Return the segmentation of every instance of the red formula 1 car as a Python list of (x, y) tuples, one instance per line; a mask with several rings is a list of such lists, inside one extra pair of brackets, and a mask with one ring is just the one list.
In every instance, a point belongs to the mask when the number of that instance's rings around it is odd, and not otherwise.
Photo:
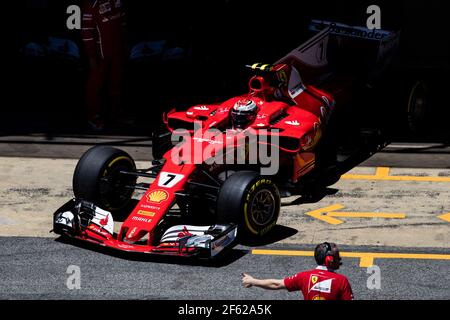
[[(307, 42), (273, 65), (259, 63), (248, 66), (254, 74), (249, 81), (249, 93), (232, 98), (220, 104), (195, 105), (186, 111), (172, 111), (164, 116), (167, 133), (153, 137), (153, 152), (156, 159), (148, 169), (136, 169), (135, 162), (126, 152), (107, 146), (96, 146), (82, 156), (75, 170), (73, 184), (75, 197), (54, 213), (54, 231), (58, 234), (125, 251), (182, 256), (214, 257), (224, 249), (233, 245), (237, 236), (253, 238), (263, 236), (273, 229), (279, 216), (281, 196), (304, 191), (333, 164), (333, 153), (323, 147), (328, 122), (335, 108), (347, 103), (349, 87), (353, 86), (356, 78), (329, 72), (329, 47), (340, 45), (348, 39), (348, 34), (335, 32), (329, 25)], [(126, 218), (116, 233), (113, 216), (117, 212), (125, 213)], [(376, 41), (379, 47), (383, 41), (393, 41), (394, 35), (381, 33), (381, 40), (366, 39), (360, 34), (364, 41)], [(137, 189), (144, 193), (137, 199), (132, 196)], [(150, 178), (151, 183), (138, 182), (138, 178)]]

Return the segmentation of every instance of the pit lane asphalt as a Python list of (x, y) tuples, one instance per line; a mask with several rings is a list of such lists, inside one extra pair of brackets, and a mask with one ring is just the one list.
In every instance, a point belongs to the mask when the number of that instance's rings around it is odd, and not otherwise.
[[(214, 264), (194, 263), (184, 260), (170, 261), (142, 256), (121, 256), (109, 251), (100, 253), (92, 246), (82, 248), (72, 244), (66, 244), (50, 238), (0, 238), (0, 299), (84, 299), (191, 300), (300, 300), (299, 293), (289, 293), (285, 290), (277, 291), (268, 291), (257, 288), (244, 289), (241, 283), (241, 273), (246, 272), (255, 276), (267, 278), (282, 278), (297, 272), (315, 267), (311, 257), (268, 256), (251, 254), (248, 247), (239, 245), (229, 252), (225, 259)], [(358, 259), (344, 258), (340, 272), (348, 276), (353, 288), (355, 299), (386, 300), (417, 299), (450, 300), (448, 261), (404, 260), (388, 259), (375, 262), (381, 271), (381, 290), (367, 289), (367, 282), (370, 275), (365, 268), (359, 268)], [(416, 249), (342, 246), (340, 251), (365, 251), (378, 252), (383, 251), (416, 252)], [(66, 284), (70, 275), (66, 271), (70, 265), (78, 266), (80, 270), (80, 289), (69, 290)], [(312, 246), (286, 246), (270, 245), (272, 249), (314, 250)], [(421, 249), (421, 252), (442, 253), (442, 249)]]

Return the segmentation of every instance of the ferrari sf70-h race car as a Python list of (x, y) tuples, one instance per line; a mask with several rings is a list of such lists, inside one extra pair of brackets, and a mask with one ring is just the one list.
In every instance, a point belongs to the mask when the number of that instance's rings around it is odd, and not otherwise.
[[(370, 63), (374, 70), (386, 63), (389, 52), (395, 45), (397, 35), (386, 31), (351, 27), (339, 24), (314, 21), (310, 28), (316, 35), (273, 65), (257, 63), (248, 66), (253, 74), (249, 82), (249, 93), (232, 98), (220, 104), (203, 104), (194, 106), (185, 111), (172, 110), (163, 116), (166, 133), (154, 135), (153, 154), (155, 159), (147, 169), (137, 169), (134, 160), (125, 152), (109, 146), (97, 146), (87, 151), (78, 162), (73, 176), (73, 189), (75, 197), (54, 213), (54, 233), (124, 251), (187, 257), (191, 256), (211, 258), (235, 244), (237, 238), (252, 239), (266, 235), (275, 227), (280, 211), (280, 198), (285, 195), (305, 193), (335, 165), (336, 153), (326, 142), (328, 121), (335, 110), (348, 102), (358, 77), (339, 70), (337, 57), (345, 57), (347, 63), (354, 60), (344, 52), (363, 52), (357, 48), (375, 48), (375, 61)], [(121, 215), (126, 216), (120, 228), (115, 229), (114, 219)], [(361, 71), (359, 66), (353, 68), (355, 74)], [(142, 193), (137, 200), (135, 191)]]

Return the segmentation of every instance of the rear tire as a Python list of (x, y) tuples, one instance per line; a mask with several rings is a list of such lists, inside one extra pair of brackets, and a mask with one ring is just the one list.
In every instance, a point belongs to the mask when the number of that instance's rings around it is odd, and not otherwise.
[(423, 128), (426, 121), (430, 106), (430, 96), (429, 91), (427, 87), (423, 81), (416, 81), (412, 86), (410, 90), (407, 105), (407, 113), (408, 125), (410, 132), (415, 133), (420, 132)]
[(235, 223), (238, 227), (238, 234), (246, 238), (250, 238), (261, 237), (265, 235), (275, 227), (280, 211), (280, 195), (278, 189), (274, 183), (270, 178), (261, 176), (255, 172), (249, 171), (242, 171), (234, 174), (227, 179), (223, 184), (219, 192), (217, 203), (217, 213), (218, 223)]
[(73, 190), (76, 198), (92, 202), (103, 209), (114, 212), (123, 208), (130, 202), (134, 189), (125, 187), (135, 185), (137, 179), (136, 176), (120, 174), (121, 170), (133, 172), (137, 169), (132, 158), (124, 151), (108, 146), (96, 146), (87, 151), (80, 159), (76, 167), (73, 178)]

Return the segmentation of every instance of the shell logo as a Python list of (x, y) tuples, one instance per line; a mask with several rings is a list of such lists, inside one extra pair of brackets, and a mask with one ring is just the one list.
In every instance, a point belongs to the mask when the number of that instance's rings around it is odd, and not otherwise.
[(167, 200), (169, 196), (168, 192), (164, 190), (155, 190), (151, 192), (147, 195), (147, 197), (148, 201), (156, 203), (160, 203)]

